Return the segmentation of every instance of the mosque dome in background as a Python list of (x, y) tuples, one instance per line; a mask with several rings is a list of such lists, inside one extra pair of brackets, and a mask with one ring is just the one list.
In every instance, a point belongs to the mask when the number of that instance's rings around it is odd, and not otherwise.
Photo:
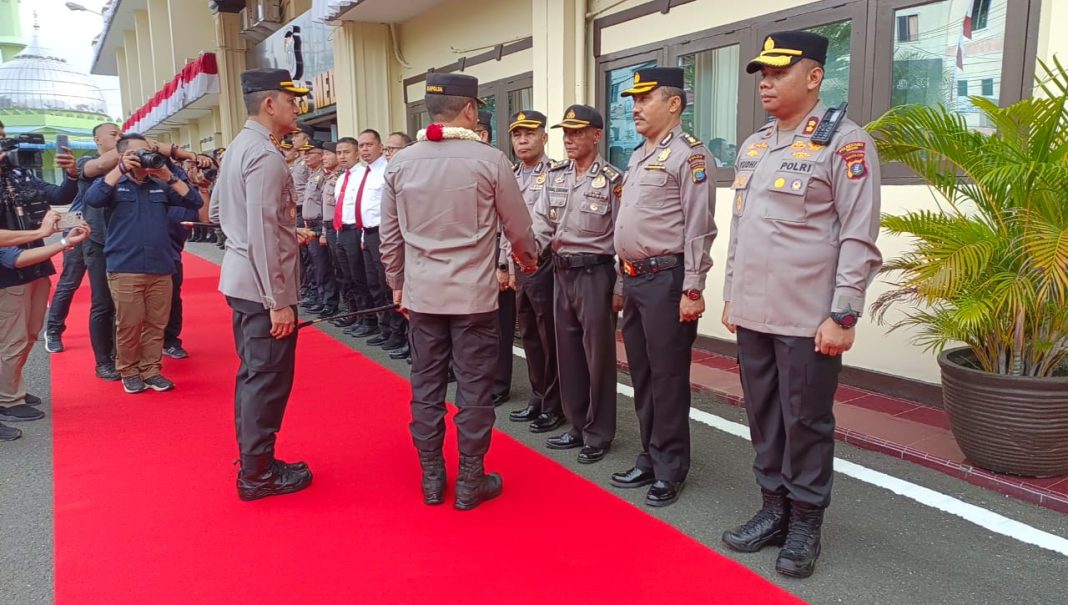
[(102, 92), (92, 81), (89, 75), (78, 72), (66, 60), (56, 56), (47, 49), (40, 46), (35, 32), (29, 45), (9, 61), (0, 65), (0, 111), (21, 109), (45, 111), (70, 111), (107, 116), (107, 106)]

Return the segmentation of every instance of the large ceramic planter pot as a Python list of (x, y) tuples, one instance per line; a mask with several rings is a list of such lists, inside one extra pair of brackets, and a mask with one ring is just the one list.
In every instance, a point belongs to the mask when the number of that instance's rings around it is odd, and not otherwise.
[(945, 350), (938, 358), (942, 376), (945, 409), (948, 413), (953, 433), (962, 451), (973, 465), (996, 472), (1031, 477), (1048, 477), (1068, 474), (1068, 377), (1040, 378), (1000, 375), (974, 369), (974, 356), (968, 347)]

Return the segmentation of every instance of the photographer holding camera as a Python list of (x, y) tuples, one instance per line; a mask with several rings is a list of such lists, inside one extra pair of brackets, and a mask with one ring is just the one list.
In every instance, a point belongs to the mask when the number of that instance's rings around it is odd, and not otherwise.
[(200, 195), (171, 171), (164, 156), (152, 150), (151, 144), (140, 134), (128, 133), (119, 138), (116, 149), (121, 160), (105, 177), (96, 181), (85, 193), (86, 207), (109, 209), (105, 253), (108, 284), (116, 311), (116, 367), (127, 393), (140, 393), (149, 388), (158, 391), (171, 390), (175, 385), (160, 374), (164, 332), (170, 313), (173, 283), (172, 276), (176, 270), (169, 230), (168, 206), (181, 206), (195, 210), (203, 205)]
[[(0, 421), (16, 422), (37, 420), (44, 417), (44, 413), (34, 407), (42, 402), (39, 398), (26, 393), (23, 368), (44, 324), (54, 266), (49, 259), (84, 240), (89, 232), (88, 227), (77, 227), (57, 243), (45, 244), (43, 240), (59, 231), (60, 215), (49, 208), (50, 204), (61, 205), (70, 203), (77, 193), (75, 160), (69, 148), (63, 147), (56, 152), (56, 164), (65, 170), (67, 177), (61, 185), (49, 185), (19, 165), (20, 158), (31, 156), (32, 152), (19, 149), (19, 142), (0, 137)], [(14, 440), (21, 436), (20, 430), (0, 424), (0, 440)]]

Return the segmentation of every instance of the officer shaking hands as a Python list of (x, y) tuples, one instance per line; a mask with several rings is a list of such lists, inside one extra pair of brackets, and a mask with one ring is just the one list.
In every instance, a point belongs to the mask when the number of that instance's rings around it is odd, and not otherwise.
[(875, 243), (879, 229), (880, 194), (879, 161), (871, 138), (839, 108), (828, 112), (819, 98), (828, 46), (827, 39), (812, 33), (793, 31), (771, 34), (765, 41), (762, 53), (746, 66), (749, 73), (761, 72), (759, 92), (763, 108), (775, 118), (739, 146), (731, 202), (733, 211), (726, 274), (722, 322), (737, 335), (742, 384), (755, 452), (754, 470), (764, 506), (749, 522), (723, 534), (724, 543), (736, 551), (755, 552), (767, 545), (783, 546), (775, 563), (779, 573), (795, 577), (810, 577), (820, 552), (820, 535), (824, 510), (829, 505), (833, 475), (834, 427), (833, 403), (843, 354), (853, 345), (855, 324), (864, 305), (865, 292), (882, 263)]
[(634, 97), (633, 117), (636, 129), (646, 140), (632, 155), (622, 185), (621, 205), (616, 216), (614, 245), (622, 266), (623, 300), (622, 332), (635, 389), (635, 403), (643, 448), (632, 469), (612, 475), (612, 484), (622, 488), (636, 488), (651, 484), (645, 503), (651, 506), (666, 506), (676, 501), (690, 466), (689, 412), (691, 399), (690, 382), (691, 349), (697, 334), (697, 322), (706, 308), (702, 293), (712, 261), (709, 253), (716, 231), (714, 220), (714, 159), (706, 145), (681, 129), (681, 115), (687, 105), (682, 68), (651, 68), (636, 71), (633, 86), (621, 94)]

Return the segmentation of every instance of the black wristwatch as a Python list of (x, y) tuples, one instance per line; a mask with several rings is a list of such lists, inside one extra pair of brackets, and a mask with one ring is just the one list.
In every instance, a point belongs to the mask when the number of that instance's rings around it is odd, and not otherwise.
[(829, 315), (833, 321), (843, 329), (852, 329), (858, 322), (860, 314), (848, 307), (847, 310), (838, 312), (833, 312)]
[(504, 271), (508, 270), (510, 266), (506, 263), (499, 263), (498, 265), (498, 269)]

